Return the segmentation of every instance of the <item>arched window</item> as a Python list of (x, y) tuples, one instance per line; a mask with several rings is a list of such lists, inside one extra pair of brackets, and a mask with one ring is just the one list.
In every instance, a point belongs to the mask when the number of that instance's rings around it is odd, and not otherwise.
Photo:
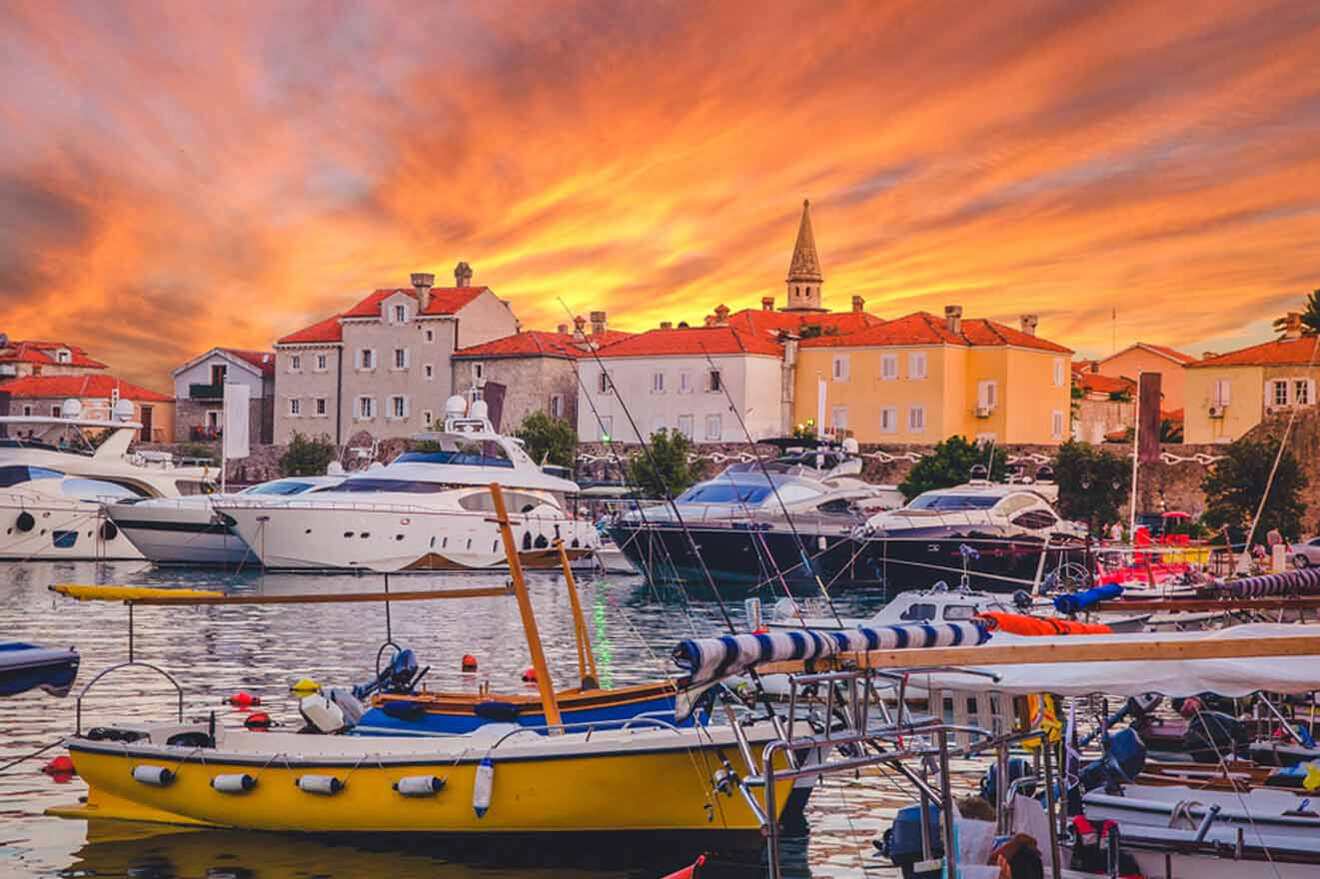
[(799, 286), (795, 287), (795, 296), (801, 297), (801, 288), (802, 287)]

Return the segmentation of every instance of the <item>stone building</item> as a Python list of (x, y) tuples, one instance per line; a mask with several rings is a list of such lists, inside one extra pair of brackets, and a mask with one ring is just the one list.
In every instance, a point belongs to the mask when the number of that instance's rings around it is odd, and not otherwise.
[(250, 395), (249, 412), (250, 440), (254, 443), (269, 444), (273, 442), (275, 397), (275, 356), (274, 352), (223, 348), (213, 348), (172, 370), (176, 399), (174, 432), (179, 441), (212, 441), (219, 437), (222, 423), (224, 385), (240, 383), (248, 386)]
[(133, 420), (142, 424), (138, 439), (142, 442), (167, 443), (174, 441), (174, 400), (170, 396), (144, 388), (103, 373), (88, 372), (82, 375), (29, 375), (0, 382), (0, 413), (27, 416), (60, 417), (63, 402), (68, 399), (79, 399), (83, 418), (112, 420), (115, 405), (121, 400), (132, 401), (134, 409)]
[(411, 288), (380, 288), (343, 312), (281, 338), (276, 342), (275, 443), (287, 443), (295, 432), (313, 436), (326, 436), (339, 444), (363, 430), (377, 438), (410, 436), (425, 429), (443, 413), (444, 402), (453, 392), (452, 354), (456, 350), (513, 334), (519, 327), (510, 307), (489, 288), (471, 286), (472, 269), (463, 261), (455, 267), (455, 287), (435, 288), (433, 274), (413, 273)]
[(0, 333), (0, 380), (30, 376), (82, 375), (107, 369), (107, 365), (89, 357), (82, 348), (62, 342), (33, 340), (29, 341), (10, 340), (7, 335)]
[(1111, 376), (1098, 372), (1097, 361), (1083, 361), (1072, 366), (1073, 401), (1072, 439), (1097, 445), (1113, 438), (1121, 438), (1135, 425), (1137, 384), (1133, 378)]

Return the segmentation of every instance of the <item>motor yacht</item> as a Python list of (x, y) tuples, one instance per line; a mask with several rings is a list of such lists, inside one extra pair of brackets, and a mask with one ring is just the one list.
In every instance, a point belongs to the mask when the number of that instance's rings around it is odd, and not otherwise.
[(354, 569), (385, 571), (493, 570), (507, 565), (499, 529), (494, 521), (490, 483), (499, 483), (516, 518), (515, 528), (522, 564), (529, 568), (557, 568), (561, 563), (553, 542), (562, 540), (571, 563), (590, 564), (599, 538), (592, 522), (573, 517), (568, 499), (579, 491), (576, 483), (544, 472), (525, 452), (519, 440), (499, 434), (491, 426), (484, 401), (474, 401), (469, 412), (465, 398), (456, 395), (447, 400), (443, 430), (415, 436), (419, 448), (403, 453), (388, 464), (353, 473), (339, 487), (290, 497), (237, 495), (216, 499), (212, 503), (268, 569), (317, 570)]
[(142, 425), (132, 422), (132, 402), (119, 401), (112, 419), (82, 419), (80, 402), (70, 398), (61, 407), (61, 416), (0, 416), (0, 560), (137, 560), (144, 556), (104, 514), (105, 503), (128, 498), (176, 498), (208, 492), (218, 472), (210, 468), (177, 466), (172, 456), (164, 453), (130, 452), (130, 445)]
[[(892, 592), (926, 588), (942, 580), (996, 592), (1032, 591), (1050, 575), (1057, 579), (1065, 565), (1083, 565), (1086, 526), (1062, 519), (1051, 504), (1057, 497), (1057, 485), (1042, 483), (993, 483), (986, 480), (974, 480), (963, 485), (924, 492), (900, 509), (883, 512), (870, 518), (854, 535), (860, 546), (858, 563)], [(1077, 570), (1079, 579), (1085, 579), (1085, 568)]]
[(608, 527), (611, 538), (631, 563), (653, 581), (676, 581), (703, 586), (707, 570), (717, 585), (784, 585), (815, 590), (817, 578), (828, 584), (855, 580), (856, 568), (850, 533), (870, 515), (901, 505), (903, 497), (895, 486), (869, 484), (861, 478), (862, 463), (855, 439), (835, 445), (804, 446), (802, 440), (782, 440), (783, 454), (771, 461), (739, 462), (683, 493), (673, 503), (639, 504), (616, 515)]
[(260, 563), (256, 556), (234, 529), (214, 508), (213, 501), (231, 496), (243, 500), (259, 498), (284, 498), (338, 487), (347, 477), (341, 470), (338, 474), (304, 477), (286, 477), (254, 485), (234, 493), (191, 497), (145, 499), (134, 496), (105, 505), (105, 514), (148, 560), (158, 565), (218, 566), (229, 567)]

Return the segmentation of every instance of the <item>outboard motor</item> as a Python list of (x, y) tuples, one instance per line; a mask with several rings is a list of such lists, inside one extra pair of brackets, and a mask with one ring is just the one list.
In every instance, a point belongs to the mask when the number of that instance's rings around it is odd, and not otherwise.
[(1111, 735), (1106, 735), (1104, 741), (1104, 756), (1082, 768), (1079, 778), (1083, 790), (1090, 791), (1103, 785), (1107, 790), (1117, 784), (1130, 781), (1143, 771), (1147, 756), (1147, 748), (1135, 729), (1127, 728)]
[(304, 731), (332, 734), (338, 733), (347, 728), (344, 712), (338, 705), (324, 696), (317, 694), (302, 699), (299, 705), (299, 711), (307, 725)]
[[(874, 844), (880, 853), (901, 869), (904, 879), (938, 879), (942, 874), (942, 868), (937, 864), (933, 869), (917, 871), (916, 867), (923, 862), (923, 853), (921, 819), (921, 806), (917, 804), (899, 809), (892, 825)], [(944, 853), (940, 824), (940, 807), (933, 803), (928, 806), (926, 817), (931, 860), (941, 859)]]
[(417, 659), (412, 649), (401, 649), (396, 652), (388, 664), (373, 681), (353, 688), (352, 695), (362, 701), (374, 693), (401, 695), (411, 694), (422, 677), (429, 671), (429, 666), (419, 672)]

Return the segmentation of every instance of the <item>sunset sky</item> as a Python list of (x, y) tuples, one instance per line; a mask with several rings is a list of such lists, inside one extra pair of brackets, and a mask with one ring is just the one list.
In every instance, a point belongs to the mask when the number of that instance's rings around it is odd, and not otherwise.
[(409, 271), (429, 270), (446, 279), (459, 259), (513, 306), (527, 328), (550, 328), (566, 319), (559, 297), (577, 314), (603, 307), (615, 328), (645, 329), (664, 319), (698, 321), (716, 305), (755, 306), (768, 293), (780, 301), (802, 199), (811, 198), (828, 305), (845, 310), (856, 293), (882, 318), (959, 303), (970, 317), (1040, 313), (1040, 334), (1092, 356), (1110, 353), (1115, 326), (1119, 347), (1140, 338), (1201, 354), (1267, 338), (1271, 320), (1320, 285), (1320, 2), (1085, 3), (763, 2), (537, 4), (532, 2), (84, 3), (0, 2), (0, 325), (13, 338), (60, 338), (84, 346), (125, 378), (167, 390), (169, 368), (214, 345), (266, 348), (276, 337), (342, 309), (373, 287), (406, 285)]

